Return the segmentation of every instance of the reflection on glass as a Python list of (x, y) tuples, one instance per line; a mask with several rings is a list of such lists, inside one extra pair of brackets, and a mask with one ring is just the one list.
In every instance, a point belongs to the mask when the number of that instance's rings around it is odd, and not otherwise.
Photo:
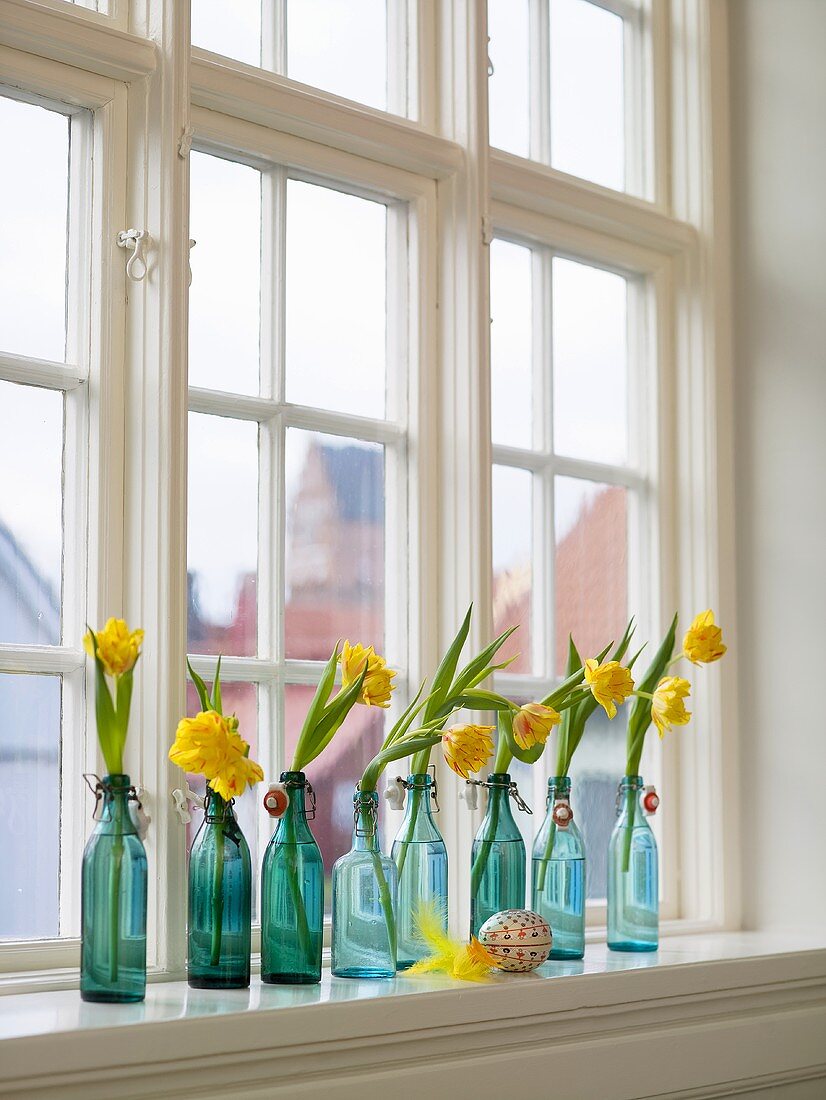
[(261, 214), (260, 209), (260, 172), (247, 166), (193, 151), (190, 162), (190, 235), (196, 242), (190, 253), (192, 276), (189, 311), (189, 380), (191, 385), (250, 394), (259, 393), (259, 371)]
[(261, 0), (233, 0), (231, 5), (225, 0), (191, 0), (191, 39), (193, 45), (258, 67), (261, 62)]
[(0, 351), (33, 357), (64, 361), (66, 338), (66, 308), (69, 123), (66, 115), (0, 96), (0, 133), (2, 137), (3, 165), (0, 180)]
[(612, 722), (601, 708), (597, 708), (588, 723), (587, 730), (576, 752), (571, 766), (572, 788), (572, 804), (578, 825), (583, 835), (586, 853), (586, 896), (589, 901), (606, 898), (608, 842), (616, 820), (615, 802), (618, 779), (625, 771), (626, 730), (624, 722), (619, 715)]
[[(250, 849), (253, 872), (253, 922), (258, 922), (260, 884), (257, 870), (263, 850), (261, 846), (269, 837), (259, 836), (263, 811), (261, 800), (267, 783), (272, 780), (266, 761), (262, 759), (259, 744), (257, 685), (251, 683), (225, 682), (222, 677), (221, 688), (224, 715), (236, 715), (239, 721), (239, 735), (250, 744), (250, 757), (262, 765), (265, 776), (264, 783), (248, 789), (235, 803), (235, 812)], [(187, 714), (191, 716), (199, 713), (200, 705), (194, 686), (187, 680)], [(201, 824), (202, 812), (196, 808), (187, 827), (187, 845), (190, 846)], [(190, 787), (196, 793), (203, 795), (206, 787), (204, 776), (188, 774), (187, 781)], [(206, 674), (204, 678), (208, 686), (212, 685), (211, 674)]]
[(498, 634), (512, 625), (520, 627), (500, 650), (497, 659), (505, 659), (520, 654), (508, 670), (512, 672), (531, 672), (532, 618), (531, 602), (532, 584), (532, 476), (529, 471), (494, 465), (492, 475), (493, 557), (493, 605), (494, 633)]
[(386, 262), (385, 250), (386, 212), (384, 205), (311, 184), (290, 180), (287, 193), (286, 280), (286, 337), (287, 399), (291, 402), (373, 417), (383, 417), (385, 410)]
[(586, 0), (550, 0), (551, 162), (554, 168), (618, 190), (625, 187), (623, 41), (623, 19)]
[(192, 413), (189, 418), (188, 545), (188, 647), (190, 652), (246, 656), (256, 654), (257, 603), (258, 461), (258, 426), (254, 423)]
[(622, 638), (628, 619), (627, 492), (625, 488), (565, 477), (556, 477), (555, 485), (555, 575), (556, 671), (562, 675), (566, 666), (568, 632), (572, 635), (582, 657), (594, 656), (610, 642)]
[[(287, 0), (287, 75), (296, 80), (380, 110), (387, 110), (387, 0), (361, 0), (357, 3), (344, 3), (340, 0)], [(397, 6), (399, 0), (389, 0), (390, 5)]]
[(61, 683), (58, 676), (4, 675), (0, 676), (0, 847), (3, 853), (2, 898), (0, 905), (0, 940), (25, 940), (56, 937), (59, 933)]
[(289, 428), (286, 446), (286, 485), (287, 489), (285, 646), (287, 658), (327, 660), (336, 641), (346, 637), (382, 651), (384, 631), (384, 451), (381, 445)]
[(0, 469), (6, 473), (0, 480), (0, 642), (55, 645), (60, 643), (61, 613), (63, 397), (61, 393), (0, 381)]
[(554, 447), (558, 454), (611, 464), (625, 463), (628, 456), (627, 338), (626, 319), (627, 281), (622, 276), (567, 259), (553, 258), (553, 343)]
[(489, 139), (491, 145), (523, 157), (529, 156), (529, 0), (488, 0), (489, 56), (493, 70), (489, 80)]
[[(350, 850), (353, 830), (353, 791), (366, 765), (379, 749), (385, 733), (385, 713), (382, 709), (356, 704), (324, 753), (305, 770), (317, 794), (317, 808), (312, 830), (322, 853), (325, 872), (325, 912), (330, 912), (330, 877), (335, 860)], [(285, 738), (284, 755), (285, 765), (289, 766), (302, 725), (315, 690), (314, 686), (288, 685), (285, 692)], [(397, 826), (394, 820), (390, 827), (393, 831)]]
[(492, 438), (495, 443), (527, 448), (532, 445), (532, 254), (529, 248), (499, 240), (493, 240), (490, 253), (491, 337), (491, 380)]

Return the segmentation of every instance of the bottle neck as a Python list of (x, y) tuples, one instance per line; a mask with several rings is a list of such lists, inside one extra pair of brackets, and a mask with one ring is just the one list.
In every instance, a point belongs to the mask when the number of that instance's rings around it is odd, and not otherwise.
[(617, 811), (619, 816), (629, 816), (633, 814), (635, 821), (641, 824), (645, 820), (639, 805), (643, 789), (643, 780), (641, 776), (624, 776), (619, 783), (617, 798)]
[(137, 833), (129, 808), (129, 804), (132, 787), (129, 775), (124, 773), (114, 773), (103, 777), (101, 781), (102, 800), (97, 813), (99, 830), (107, 833), (128, 835)]
[(353, 798), (354, 808), (354, 825), (352, 846), (354, 850), (369, 851), (379, 851), (378, 820), (378, 796), (376, 792), (357, 792)]
[(569, 776), (553, 776), (548, 779), (548, 784), (547, 788), (548, 794), (548, 798), (552, 800), (562, 798), (569, 799), (571, 792), (571, 780)]
[(405, 819), (410, 819), (415, 813), (417, 820), (432, 821), (432, 807), (434, 784), (433, 777), (428, 773), (415, 773), (408, 775), (407, 782), (408, 790)]
[(288, 833), (290, 837), (303, 838), (309, 834), (308, 817), (308, 783), (304, 772), (282, 772), (279, 779), (285, 786), (289, 800), (289, 805), (280, 823), (279, 828), (282, 833)]
[(209, 786), (207, 786), (204, 809), (205, 815), (205, 821), (207, 825), (224, 825), (235, 820), (234, 812), (231, 801), (226, 800)]
[(516, 826), (511, 809), (510, 798), (511, 776), (507, 773), (490, 773), (487, 778), (488, 790), (487, 808), (486, 815), (489, 818), (495, 815), (500, 823), (509, 822)]

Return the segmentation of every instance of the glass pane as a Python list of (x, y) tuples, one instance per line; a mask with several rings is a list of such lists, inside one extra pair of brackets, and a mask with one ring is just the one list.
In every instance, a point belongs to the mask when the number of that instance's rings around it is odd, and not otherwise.
[(601, 708), (597, 708), (587, 725), (587, 733), (579, 745), (571, 766), (572, 800), (577, 822), (582, 832), (587, 853), (586, 872), (586, 896), (589, 901), (604, 899), (606, 895), (608, 842), (616, 820), (615, 803), (618, 778), (624, 773), (626, 760), (626, 732), (624, 723), (618, 717), (610, 721)]
[(191, 0), (191, 38), (193, 45), (256, 66), (261, 64), (261, 0), (232, 0), (231, 7), (226, 0)]
[(550, 0), (551, 164), (557, 169), (618, 190), (625, 187), (623, 40), (624, 31), (622, 18), (586, 0)]
[(0, 642), (57, 645), (61, 639), (63, 409), (63, 394), (0, 381), (0, 469), (7, 472), (0, 480)]
[(490, 145), (527, 158), (530, 152), (529, 131), (529, 0), (488, 0), (489, 56), (493, 71), (489, 81), (489, 139)]
[(259, 378), (261, 209), (260, 172), (247, 166), (196, 152), (191, 154), (190, 233), (196, 244), (189, 253), (192, 272), (189, 311), (189, 380), (191, 385), (251, 394), (259, 392)]
[(0, 351), (60, 361), (65, 359), (66, 327), (67, 219), (69, 184), (69, 119), (65, 116), (38, 106), (0, 97), (0, 132), (4, 154), (0, 180)]
[(286, 273), (286, 335), (287, 399), (291, 402), (380, 418), (385, 412), (386, 266), (386, 209), (384, 205), (311, 184), (289, 180), (287, 198)]
[[(386, 0), (360, 0), (344, 4), (341, 0), (287, 0), (287, 73), (291, 78), (363, 104), (383, 110), (387, 109), (387, 21)], [(395, 6), (399, 0), (389, 0)]]
[(555, 258), (553, 262), (553, 347), (554, 449), (558, 454), (611, 464), (625, 463), (628, 457), (628, 380), (626, 316), (627, 304), (627, 281), (619, 275), (565, 259)]
[(494, 239), (490, 254), (491, 304), (492, 323), (491, 334), (492, 439), (496, 443), (528, 448), (532, 443), (532, 254), (529, 248)]
[[(235, 714), (239, 721), (239, 732), (242, 738), (250, 744), (250, 757), (264, 768), (265, 783), (249, 789), (235, 802), (235, 810), (242, 830), (250, 848), (252, 868), (253, 896), (253, 921), (258, 921), (258, 904), (260, 885), (259, 869), (263, 853), (262, 845), (270, 836), (264, 837), (264, 830), (259, 834), (263, 812), (261, 801), (263, 797), (263, 786), (271, 780), (267, 761), (262, 759), (259, 741), (258, 720), (258, 689), (256, 684), (227, 681), (222, 680), (221, 686), (224, 715)], [(194, 686), (187, 679), (187, 715), (196, 715), (200, 709), (200, 704)], [(187, 828), (187, 841), (190, 846), (203, 821), (203, 813), (196, 808), (192, 814), (192, 819)], [(190, 788), (202, 796), (205, 792), (206, 784), (203, 776), (189, 774), (187, 778)], [(211, 686), (213, 676), (207, 675), (203, 678)]]
[(249, 656), (256, 654), (257, 608), (258, 480), (258, 426), (254, 423), (192, 413), (189, 417), (188, 539), (188, 644), (189, 652)]
[(383, 446), (289, 428), (286, 446), (286, 588), (285, 637), (287, 658), (327, 660), (336, 641), (345, 637), (383, 651), (384, 621), (384, 453)]
[(520, 627), (499, 652), (498, 659), (506, 659), (518, 653), (518, 658), (509, 668), (509, 672), (530, 672), (532, 668), (531, 654), (533, 625), (531, 604), (532, 592), (532, 476), (528, 471), (494, 465), (492, 475), (493, 554), (493, 614), (495, 635), (512, 626)]
[(2, 901), (0, 905), (0, 940), (50, 938), (59, 935), (61, 680), (56, 676), (0, 675), (0, 805), (4, 809), (0, 818), (0, 847), (3, 853)]
[(626, 488), (558, 476), (555, 480), (555, 590), (556, 662), (557, 674), (563, 674), (567, 660), (568, 635), (571, 634), (583, 659), (594, 656), (610, 642), (621, 638), (628, 620), (627, 493)]
[[(356, 704), (351, 711), (345, 722), (323, 754), (307, 768), (307, 774), (317, 793), (317, 807), (312, 829), (322, 853), (325, 870), (325, 909), (330, 912), (330, 878), (334, 861), (351, 848), (353, 825), (353, 791), (366, 765), (378, 751), (385, 735), (385, 714), (381, 709)], [(303, 685), (287, 685), (285, 699), (286, 715), (285, 766), (289, 764), (315, 688)]]

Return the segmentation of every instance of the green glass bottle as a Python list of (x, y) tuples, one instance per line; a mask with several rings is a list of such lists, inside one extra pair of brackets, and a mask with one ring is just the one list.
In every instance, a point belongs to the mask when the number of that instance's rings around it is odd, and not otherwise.
[(488, 800), (486, 813), (472, 845), (471, 898), (471, 936), (477, 936), (481, 925), (491, 916), (503, 910), (524, 908), (526, 885), (526, 857), (524, 841), (512, 814), (509, 802), (511, 779), (508, 773), (493, 773), (488, 776)]
[(392, 857), (398, 869), (397, 933), (397, 965), (399, 970), (407, 969), (428, 954), (428, 948), (418, 938), (415, 925), (415, 915), (418, 905), (428, 902), (434, 904), (447, 934), (448, 902), (448, 861), (445, 843), (433, 819), (431, 805), (434, 795), (434, 779), (429, 773), (409, 774), (407, 782), (408, 793), (406, 814), (392, 847)]
[(145, 850), (130, 813), (129, 802), (135, 798), (129, 775), (109, 774), (98, 785), (96, 793), (101, 802), (95, 828), (85, 848), (82, 865), (81, 926), (81, 998), (85, 1001), (116, 1003), (138, 1002), (145, 998), (146, 970), (147, 861)]
[(313, 794), (303, 772), (283, 772), (280, 779), (287, 791), (289, 803), (265, 852), (262, 869), (261, 904), (261, 980), (269, 984), (310, 984), (319, 982), (321, 977), (324, 897), (324, 874), (322, 856), (308, 824), (307, 794)]
[(251, 924), (251, 863), (249, 849), (233, 810), (233, 800), (226, 801), (208, 786), (204, 819), (192, 845), (189, 860), (188, 909), (188, 982), (194, 988), (224, 989), (248, 987), (250, 980)]

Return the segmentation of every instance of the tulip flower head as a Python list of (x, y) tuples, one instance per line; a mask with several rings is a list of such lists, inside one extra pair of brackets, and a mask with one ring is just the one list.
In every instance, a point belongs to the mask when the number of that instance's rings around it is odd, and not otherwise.
[[(130, 631), (125, 620), (110, 618), (102, 631), (94, 632), (94, 638), (97, 648), (97, 655), (106, 674), (112, 677), (119, 677), (133, 669), (139, 656), (144, 634), (143, 630)], [(95, 657), (95, 647), (92, 636), (93, 631), (89, 630), (83, 639), (84, 650), (91, 656)]]
[(551, 707), (538, 703), (529, 703), (519, 708), (518, 712), (513, 716), (513, 734), (518, 745), (524, 749), (528, 749), (535, 744), (545, 744), (554, 726), (561, 722), (561, 715)]
[(594, 658), (585, 661), (585, 680), (598, 704), (602, 706), (610, 720), (617, 714), (617, 705), (622, 703), (634, 692), (634, 683), (629, 670), (617, 661), (610, 661), (600, 664)]
[(691, 684), (682, 677), (667, 677), (661, 679), (652, 697), (651, 716), (661, 738), (675, 726), (682, 726), (689, 723), (692, 714), (686, 710), (685, 700), (690, 693)]
[(345, 689), (360, 677), (366, 665), (367, 670), (358, 701), (364, 705), (385, 708), (389, 707), (392, 693), (395, 686), (392, 682), (396, 674), (394, 670), (389, 669), (384, 658), (377, 654), (372, 646), (366, 648), (360, 644), (352, 645), (345, 640), (339, 660), (342, 672), (342, 682)]
[(722, 641), (722, 629), (714, 623), (714, 612), (710, 609), (697, 615), (685, 635), (683, 642), (683, 655), (693, 663), (709, 664), (718, 660), (727, 652), (727, 647)]
[(491, 736), (494, 726), (464, 725), (455, 725), (445, 730), (442, 736), (443, 749), (445, 760), (453, 771), (463, 779), (468, 779), (470, 773), (481, 770), (494, 753), (494, 744)]
[(247, 787), (263, 780), (263, 769), (249, 758), (250, 745), (239, 736), (237, 719), (233, 716), (226, 717), (213, 710), (199, 712), (193, 718), (182, 718), (177, 727), (175, 742), (169, 752), (169, 759), (186, 771), (204, 775), (212, 789), (227, 801), (243, 794)]

